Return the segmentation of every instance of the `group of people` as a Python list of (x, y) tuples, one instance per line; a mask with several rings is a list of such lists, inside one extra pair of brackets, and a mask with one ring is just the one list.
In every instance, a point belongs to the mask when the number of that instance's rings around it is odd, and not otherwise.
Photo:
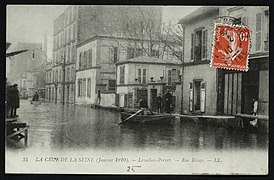
[(12, 85), (8, 85), (6, 90), (6, 94), (7, 110), (7, 115), (5, 115), (9, 118), (13, 118), (18, 117), (17, 112), (17, 108), (21, 107), (20, 106), (20, 101), (19, 96), (18, 85), (16, 84)]
[[(171, 94), (169, 89), (167, 89), (165, 94), (163, 98), (162, 99), (161, 93), (158, 94), (157, 99), (157, 103), (156, 105), (158, 114), (159, 113), (161, 113), (162, 109), (163, 101), (165, 104), (164, 103), (165, 107), (165, 112), (167, 113), (171, 113), (173, 109), (172, 104), (172, 94)], [(140, 100), (140, 108), (143, 109), (148, 109), (148, 107), (147, 103), (146, 98)], [(164, 102), (163, 100), (164, 97)]]

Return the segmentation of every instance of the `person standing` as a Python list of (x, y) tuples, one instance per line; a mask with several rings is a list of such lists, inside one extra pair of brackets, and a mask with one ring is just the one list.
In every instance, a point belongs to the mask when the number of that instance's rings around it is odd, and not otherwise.
[(157, 111), (160, 115), (161, 112), (162, 104), (162, 98), (160, 92), (157, 97)]
[(38, 101), (39, 100), (39, 96), (37, 90), (33, 97), (33, 101)]
[(165, 109), (166, 113), (171, 113), (171, 108), (172, 98), (172, 94), (171, 94), (169, 89), (168, 89), (165, 95)]
[(18, 117), (17, 112), (17, 108), (21, 107), (20, 106), (19, 92), (17, 88), (19, 86), (16, 84), (15, 83), (12, 87), (11, 92), (10, 90), (11, 94), (11, 112), (10, 117)]
[(11, 108), (12, 96), (12, 89), (13, 87), (9, 85), (7, 85), (6, 88), (6, 107), (7, 105), (6, 109), (7, 107), (6, 112), (6, 116), (8, 119), (11, 115), (10, 116), (11, 112)]
[[(253, 99), (253, 110), (251, 111), (252, 115), (257, 116), (258, 106), (258, 102), (254, 97)], [(257, 123), (257, 119), (253, 119), (255, 120), (250, 121), (250, 123), (253, 127), (257, 127), (258, 126)]]
[(147, 115), (147, 111), (148, 107), (147, 101), (144, 99), (140, 99), (140, 108), (144, 111), (142, 113), (143, 115)]

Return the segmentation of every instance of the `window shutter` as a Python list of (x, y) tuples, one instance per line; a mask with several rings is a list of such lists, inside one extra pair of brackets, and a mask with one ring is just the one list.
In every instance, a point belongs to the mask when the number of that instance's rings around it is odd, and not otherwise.
[(205, 112), (205, 99), (206, 95), (205, 86), (205, 82), (201, 82), (201, 94), (200, 103), (201, 105), (200, 110), (201, 112)]
[(190, 83), (189, 86), (189, 111), (192, 112), (193, 110), (193, 83)]
[(202, 59), (205, 60), (207, 59), (207, 30), (206, 29), (202, 31)]
[(195, 61), (194, 60), (194, 35), (192, 32), (191, 37), (191, 62)]

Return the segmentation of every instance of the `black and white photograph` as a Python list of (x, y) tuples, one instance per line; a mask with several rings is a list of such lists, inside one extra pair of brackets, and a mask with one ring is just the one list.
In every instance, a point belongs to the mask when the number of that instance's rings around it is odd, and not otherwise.
[(269, 6), (208, 6), (189, 5), (185, 6), (141, 5), (30, 5), (6, 5), (6, 76), (5, 99), (5, 173), (10, 174), (116, 174), (127, 175), (144, 174), (177, 175), (269, 175), (269, 10)]

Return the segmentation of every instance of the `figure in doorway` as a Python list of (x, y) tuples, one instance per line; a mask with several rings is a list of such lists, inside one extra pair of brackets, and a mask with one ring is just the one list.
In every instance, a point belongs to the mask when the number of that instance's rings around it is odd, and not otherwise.
[(160, 115), (161, 112), (162, 104), (162, 98), (160, 92), (157, 97), (157, 111)]
[[(258, 102), (256, 98), (253, 98), (253, 110), (251, 112), (252, 115), (257, 116), (258, 106)], [(257, 119), (253, 119), (255, 120), (250, 121), (250, 123), (252, 126), (257, 128), (258, 124), (257, 123)]]
[(167, 91), (165, 95), (165, 109), (166, 113), (171, 113), (171, 108), (172, 98), (172, 94), (171, 94), (169, 89), (167, 89)]

